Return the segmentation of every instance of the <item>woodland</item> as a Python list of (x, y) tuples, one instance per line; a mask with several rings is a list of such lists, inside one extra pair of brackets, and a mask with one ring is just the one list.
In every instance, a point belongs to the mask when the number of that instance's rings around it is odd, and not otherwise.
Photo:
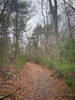
[[(75, 0), (0, 0), (0, 100), (48, 100), (74, 100), (75, 98)], [(1, 89), (2, 83), (2, 79), (5, 77), (7, 81), (10, 80), (15, 77), (18, 79), (18, 74), (22, 75), (22, 79), (24, 77), (28, 78), (27, 77), (31, 79), (31, 75), (33, 80), (34, 79), (38, 81), (42, 79), (43, 80), (39, 83), (38, 83), (38, 87), (41, 87), (41, 82), (45, 88), (44, 81), (47, 86), (47, 84), (46, 79), (44, 75), (44, 74), (48, 75), (46, 71), (41, 72), (41, 70), (48, 70), (50, 75), (51, 73), (51, 77), (55, 77), (59, 80), (61, 80), (56, 82), (60, 84), (60, 82), (62, 79), (70, 90), (69, 92), (68, 92), (70, 97), (66, 96), (68, 98), (60, 99), (62, 98), (52, 99), (47, 99), (49, 98), (44, 99), (43, 97), (44, 93), (42, 93), (42, 97), (38, 96), (41, 98), (39, 99), (38, 98), (30, 99), (33, 97), (28, 98), (22, 98), (18, 99), (15, 97), (15, 99), (4, 99), (10, 97), (14, 97), (9, 95), (14, 95), (14, 93), (11, 93), (7, 95), (8, 92), (4, 92), (6, 91), (4, 87), (2, 88)], [(28, 68), (30, 73), (29, 77), (24, 75), (24, 71), (27, 70), (28, 72)], [(36, 15), (40, 10), (40, 14), (38, 16), (41, 18), (36, 17)], [(35, 84), (35, 87), (36, 87), (37, 82), (33, 82), (33, 88)], [(32, 20), (33, 18), (36, 24), (34, 25)], [(17, 76), (14, 76), (14, 72), (15, 73), (17, 74)], [(50, 80), (56, 84), (54, 80)], [(23, 66), (27, 66), (24, 69)], [(35, 78), (33, 76), (39, 76)], [(18, 81), (23, 85), (20, 81), (19, 79)], [(40, 89), (36, 91), (41, 91), (41, 89)], [(73, 97), (70, 99), (71, 95)], [(13, 71), (13, 69), (15, 70), (17, 71)], [(35, 88), (33, 90), (37, 90)], [(13, 68), (10, 67), (13, 66)], [(11, 70), (8, 69), (12, 68), (11, 69)], [(38, 67), (41, 66), (43, 67)], [(5, 83), (6, 85), (6, 80)], [(14, 85), (13, 81), (12, 82)], [(10, 90), (10, 85), (9, 88)], [(67, 89), (65, 90), (68, 91)], [(29, 97), (30, 93), (28, 96)]]

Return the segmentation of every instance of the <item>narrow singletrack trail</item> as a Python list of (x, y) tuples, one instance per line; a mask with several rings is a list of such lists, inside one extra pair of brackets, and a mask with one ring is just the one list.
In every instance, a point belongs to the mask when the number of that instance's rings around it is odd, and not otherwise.
[[(69, 95), (68, 97), (67, 90), (68, 92), (68, 87), (65, 82), (61, 79), (57, 79), (55, 76), (51, 76), (52, 72), (53, 71), (49, 71), (46, 69), (41, 67), (40, 65), (29, 62), (21, 68), (19, 70), (16, 75), (14, 71), (14, 74), (12, 78), (5, 81), (2, 80), (4, 80), (3, 77), (0, 81), (1, 81), (0, 86), (0, 96), (6, 94), (4, 93), (9, 93), (9, 89), (13, 89), (11, 90), (15, 91), (14, 95), (8, 98), (3, 99), (6, 100), (73, 100)], [(3, 82), (5, 83), (2, 83)]]

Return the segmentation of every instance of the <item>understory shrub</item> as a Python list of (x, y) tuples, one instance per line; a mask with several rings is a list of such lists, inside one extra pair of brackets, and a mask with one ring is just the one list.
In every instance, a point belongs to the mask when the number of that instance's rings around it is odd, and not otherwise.
[(67, 39), (64, 43), (60, 48), (60, 55), (59, 59), (51, 59), (48, 63), (47, 69), (48, 68), (49, 69), (53, 69), (51, 68), (58, 70), (60, 73), (61, 71), (61, 73), (63, 77), (67, 83), (72, 89), (73, 90), (75, 90), (75, 39)]
[(40, 56), (35, 56), (33, 59), (33, 60), (35, 63), (39, 63), (42, 64), (43, 60)]
[(34, 62), (37, 63), (42, 64), (40, 65), (45, 65), (46, 67), (47, 63), (48, 65), (49, 59), (38, 56), (35, 56), (33, 59)]
[(48, 69), (53, 69), (51, 68), (58, 70), (60, 72), (61, 72), (62, 75), (65, 80), (69, 86), (73, 89), (75, 89), (75, 63), (71, 63), (63, 61), (61, 63), (59, 59), (57, 60), (52, 60), (54, 61), (51, 60), (48, 64)]
[(70, 62), (70, 63), (75, 62), (75, 39), (67, 39), (60, 48), (60, 56), (63, 57), (64, 57), (64, 59)]
[(21, 55), (17, 55), (17, 56), (14, 62), (15, 68), (18, 69), (24, 64), (26, 64), (26, 56), (22, 54)]
[(4, 60), (0, 55), (0, 67), (1, 69), (4, 64)]

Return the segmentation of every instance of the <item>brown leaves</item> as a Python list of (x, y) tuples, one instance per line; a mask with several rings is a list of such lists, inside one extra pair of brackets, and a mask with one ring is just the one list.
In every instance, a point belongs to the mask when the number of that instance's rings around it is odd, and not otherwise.
[[(11, 76), (10, 72), (11, 74), (12, 72), (12, 76), (13, 77), (11, 77), (5, 81), (5, 78), (3, 74), (1, 72), (0, 75), (0, 96), (2, 96), (7, 94), (11, 94), (13, 92), (15, 93), (10, 97), (3, 99), (6, 100), (56, 100), (57, 97), (57, 100), (69, 100), (67, 96), (66, 97), (64, 96), (63, 98), (62, 94), (64, 93), (65, 88), (68, 89), (67, 85), (65, 83), (62, 79), (60, 80), (55, 77), (56, 76), (51, 77), (50, 75), (52, 74), (52, 71), (49, 71), (45, 69), (41, 68), (41, 66), (36, 64), (31, 63), (27, 63), (25, 66), (20, 69), (19, 69), (17, 73), (16, 73), (15, 69), (13, 72), (12, 69), (8, 71), (9, 73), (10, 71), (9, 76)], [(70, 100), (72, 100), (71, 98)]]

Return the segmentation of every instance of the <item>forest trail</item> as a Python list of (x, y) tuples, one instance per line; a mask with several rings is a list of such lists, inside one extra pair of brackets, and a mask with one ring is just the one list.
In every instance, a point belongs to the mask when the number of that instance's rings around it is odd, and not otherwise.
[(61, 79), (57, 79), (56, 76), (51, 76), (53, 72), (51, 71), (46, 70), (48, 69), (43, 68), (39, 65), (34, 63), (29, 62), (21, 68), (19, 70), (16, 74), (16, 71), (14, 69), (9, 71), (13, 74), (10, 74), (10, 77), (6, 78), (6, 76), (1, 73), (0, 74), (0, 96), (2, 96), (6, 94), (9, 94), (10, 92), (10, 95), (13, 91), (13, 94), (3, 100), (74, 100), (67, 94), (68, 88), (68, 87), (65, 82)]

